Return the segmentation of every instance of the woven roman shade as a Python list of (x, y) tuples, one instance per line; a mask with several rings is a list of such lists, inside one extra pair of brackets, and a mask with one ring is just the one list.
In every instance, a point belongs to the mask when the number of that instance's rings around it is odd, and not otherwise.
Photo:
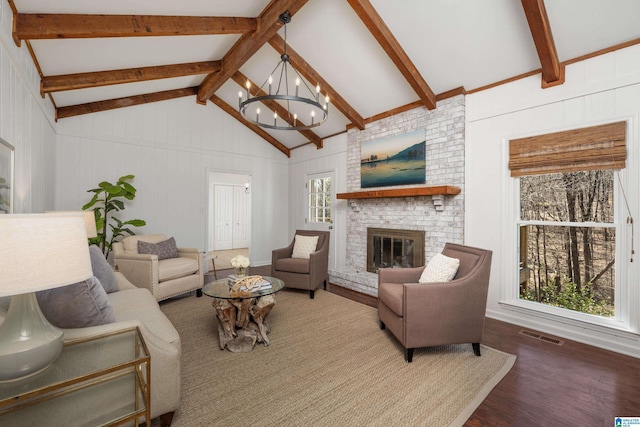
[(626, 165), (626, 121), (608, 124), (511, 140), (509, 144), (509, 167), (512, 177), (542, 174), (590, 170), (623, 169)]

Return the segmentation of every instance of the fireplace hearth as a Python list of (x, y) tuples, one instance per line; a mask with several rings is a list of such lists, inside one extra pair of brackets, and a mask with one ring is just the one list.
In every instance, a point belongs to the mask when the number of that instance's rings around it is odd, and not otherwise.
[(380, 268), (397, 268), (418, 267), (424, 265), (424, 231), (410, 230), (403, 230), (379, 228), (367, 228), (367, 271), (377, 273)]

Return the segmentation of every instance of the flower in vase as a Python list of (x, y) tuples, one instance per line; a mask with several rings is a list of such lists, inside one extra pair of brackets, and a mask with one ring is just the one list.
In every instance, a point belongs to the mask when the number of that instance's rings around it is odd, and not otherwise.
[(245, 256), (241, 255), (237, 255), (231, 259), (231, 264), (234, 268), (238, 269), (239, 268), (245, 269), (249, 266), (250, 262), (249, 258)]

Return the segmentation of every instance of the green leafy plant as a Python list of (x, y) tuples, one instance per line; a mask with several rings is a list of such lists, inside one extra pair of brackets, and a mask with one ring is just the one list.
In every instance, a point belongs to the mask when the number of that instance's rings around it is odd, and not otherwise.
[[(131, 200), (135, 199), (136, 189), (128, 182), (134, 179), (134, 175), (126, 175), (119, 178), (115, 184), (104, 181), (99, 184), (97, 188), (92, 189), (87, 191), (94, 194), (91, 200), (81, 208), (85, 210), (93, 209), (95, 217), (97, 232), (97, 237), (90, 239), (90, 243), (98, 245), (107, 259), (112, 248), (113, 243), (126, 235), (132, 235), (136, 234), (128, 227), (140, 227), (146, 225), (145, 220), (137, 219), (123, 221), (114, 215), (116, 213), (125, 209), (125, 200)], [(109, 226), (110, 230), (106, 227)]]

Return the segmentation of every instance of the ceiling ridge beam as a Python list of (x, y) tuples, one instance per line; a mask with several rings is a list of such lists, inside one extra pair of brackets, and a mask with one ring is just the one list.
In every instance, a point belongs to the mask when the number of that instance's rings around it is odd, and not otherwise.
[(129, 83), (194, 75), (211, 73), (220, 70), (221, 61), (204, 61), (200, 62), (133, 68), (115, 70), (48, 76), (41, 77), (40, 92), (43, 97), (47, 93)]
[(559, 60), (556, 49), (549, 20), (543, 0), (521, 0), (523, 8), (538, 55), (542, 68), (542, 88), (545, 88), (563, 84), (565, 80), (565, 67)]
[(272, 0), (256, 20), (258, 25), (255, 31), (243, 35), (222, 58), (222, 67), (220, 71), (208, 75), (201, 84), (199, 90), (197, 98), (197, 102), (204, 103), (248, 60), (278, 31), (283, 24), (279, 18), (281, 14), (288, 10), (292, 16), (309, 0)]
[(395, 37), (372, 5), (369, 0), (347, 0), (350, 5), (398, 69), (426, 107), (431, 110), (436, 108), (436, 98), (434, 93)]
[[(289, 111), (276, 101), (274, 100), (264, 100), (260, 102), (272, 111), (277, 113), (279, 117), (286, 121), (289, 125), (293, 126), (293, 120), (290, 116)], [(252, 96), (264, 96), (269, 95), (241, 72), (237, 71), (231, 78), (242, 87), (248, 81), (251, 83), (250, 92)], [(309, 129), (304, 129), (298, 131), (319, 149), (323, 147), (323, 140), (319, 136)], [(299, 125), (306, 125), (303, 121), (298, 118)]]
[(264, 139), (288, 157), (291, 156), (290, 150), (284, 145), (268, 133), (262, 128), (248, 121), (233, 107), (217, 96), (215, 95), (211, 95), (210, 100), (228, 114), (243, 124), (252, 131)]
[(235, 17), (181, 16), (133, 15), (101, 15), (79, 14), (31, 14), (19, 13), (14, 15), (13, 28), (13, 34), (14, 40), (26, 40), (72, 38), (125, 37), (230, 34), (245, 34), (256, 30), (257, 22), (255, 18)]
[(126, 107), (145, 104), (183, 97), (197, 95), (197, 87), (190, 87), (188, 88), (176, 89), (139, 95), (119, 98), (69, 106), (59, 107), (56, 110), (56, 120), (86, 114)]
[[(305, 61), (291, 46), (287, 45), (287, 52), (290, 64), (307, 80), (314, 85), (319, 84), (322, 90), (329, 96), (330, 102), (360, 130), (365, 130), (365, 120), (312, 66)], [(284, 39), (276, 33), (268, 42), (281, 56), (284, 52)]]

